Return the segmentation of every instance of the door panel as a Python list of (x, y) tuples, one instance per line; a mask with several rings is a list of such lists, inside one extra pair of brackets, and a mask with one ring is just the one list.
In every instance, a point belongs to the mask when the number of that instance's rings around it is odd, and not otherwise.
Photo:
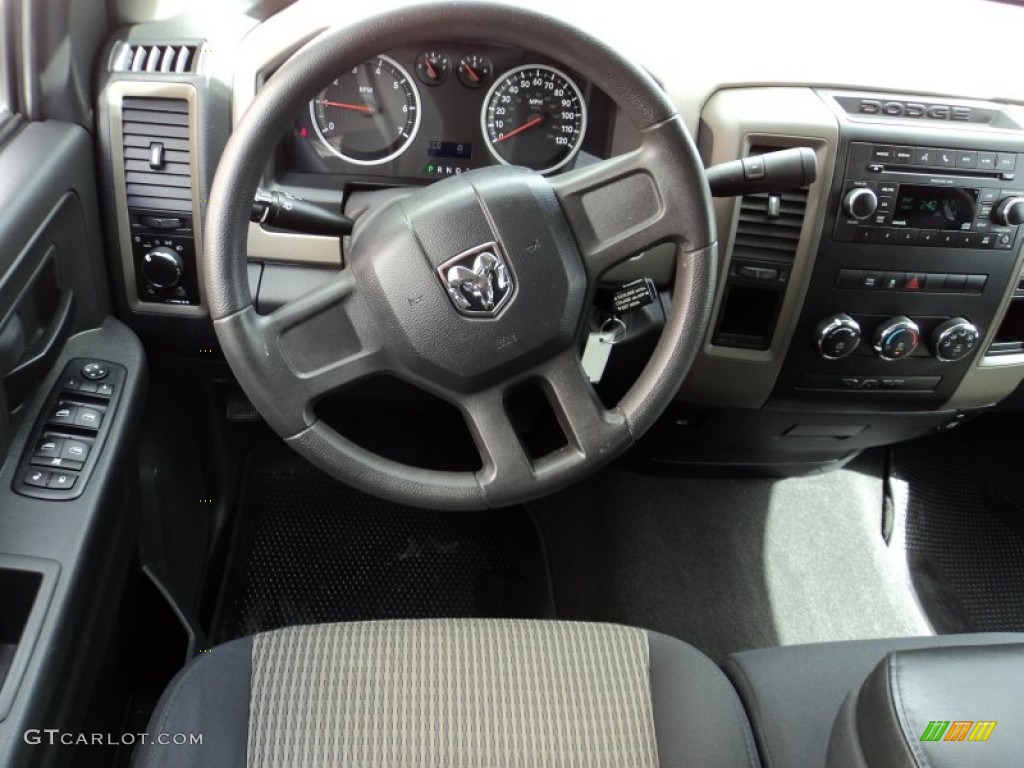
[(100, 325), (109, 311), (108, 290), (101, 247), (91, 140), (80, 126), (52, 121), (27, 124), (0, 148), (0, 200), (7, 201), (0, 211), (0, 382), (0, 458), (7, 455), (12, 429), (22, 419), (22, 407), (46, 377), (70, 335)]

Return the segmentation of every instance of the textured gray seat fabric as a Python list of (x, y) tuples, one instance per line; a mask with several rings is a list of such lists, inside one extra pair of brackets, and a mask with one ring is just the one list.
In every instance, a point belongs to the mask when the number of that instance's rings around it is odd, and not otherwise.
[(740, 694), (756, 736), (761, 759), (765, 768), (804, 768), (824, 765), (834, 722), (848, 694), (858, 689), (879, 662), (892, 651), (926, 648), (983, 645), (1024, 642), (1024, 634), (1008, 633), (982, 633), (974, 634), (853, 641), (768, 648), (734, 654), (724, 662), (724, 669)]
[(627, 627), (585, 623), (490, 620), (430, 620), (340, 624), (290, 628), (228, 643), (196, 658), (171, 683), (157, 707), (149, 726), (149, 734), (202, 733), (203, 745), (146, 745), (137, 751), (135, 765), (141, 768), (203, 767), (240, 768), (358, 766), (585, 766), (616, 768), (661, 766), (743, 767), (758, 765), (752, 734), (738, 697), (721, 671), (708, 658), (677, 640)]

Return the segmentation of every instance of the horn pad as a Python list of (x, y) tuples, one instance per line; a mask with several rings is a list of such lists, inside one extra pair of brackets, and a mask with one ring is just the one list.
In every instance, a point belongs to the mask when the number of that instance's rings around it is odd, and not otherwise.
[(349, 262), (362, 292), (369, 292), (378, 328), (370, 329), (408, 371), (451, 389), (473, 392), (532, 367), (568, 347), (576, 339), (588, 288), (584, 265), (555, 193), (544, 177), (524, 169), (497, 167), (477, 170), (441, 181), (379, 213), (355, 239)]

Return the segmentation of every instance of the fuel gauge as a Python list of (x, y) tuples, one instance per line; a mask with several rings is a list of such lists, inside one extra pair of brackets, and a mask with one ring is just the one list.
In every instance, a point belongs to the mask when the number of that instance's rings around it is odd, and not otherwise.
[(474, 54), (462, 56), (458, 64), (457, 75), (461, 83), (468, 88), (479, 88), (488, 84), (492, 75), (492, 64), (486, 56)]
[(435, 51), (427, 51), (420, 54), (416, 60), (415, 70), (420, 81), (429, 86), (436, 86), (442, 84), (449, 76), (451, 63), (448, 55)]

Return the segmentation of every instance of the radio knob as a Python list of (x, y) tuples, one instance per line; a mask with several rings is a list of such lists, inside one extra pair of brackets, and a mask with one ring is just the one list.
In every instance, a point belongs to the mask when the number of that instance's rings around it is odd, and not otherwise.
[(976, 346), (980, 336), (980, 330), (965, 318), (953, 318), (943, 323), (936, 328), (932, 335), (931, 346), (933, 353), (938, 360), (946, 362), (952, 362), (961, 360), (970, 354)]
[(846, 195), (843, 201), (843, 209), (850, 216), (859, 220), (863, 220), (868, 218), (874, 214), (878, 206), (878, 198), (873, 190), (866, 188), (856, 188), (849, 191)]
[(917, 347), (920, 339), (920, 328), (913, 320), (905, 316), (897, 316), (881, 324), (875, 331), (873, 348), (880, 358), (889, 361), (900, 360), (912, 354)]
[(1007, 226), (1018, 226), (1024, 223), (1024, 197), (1016, 196), (1005, 198), (998, 202), (992, 211), (991, 217), (998, 225)]
[(175, 251), (168, 247), (160, 246), (149, 251), (142, 258), (141, 271), (143, 276), (149, 284), (157, 288), (166, 289), (176, 287), (184, 273), (184, 263), (182, 257)]
[(826, 318), (817, 325), (814, 333), (814, 337), (819, 351), (822, 357), (829, 360), (837, 360), (845, 357), (856, 349), (861, 339), (861, 330), (859, 324), (851, 317), (843, 312)]

